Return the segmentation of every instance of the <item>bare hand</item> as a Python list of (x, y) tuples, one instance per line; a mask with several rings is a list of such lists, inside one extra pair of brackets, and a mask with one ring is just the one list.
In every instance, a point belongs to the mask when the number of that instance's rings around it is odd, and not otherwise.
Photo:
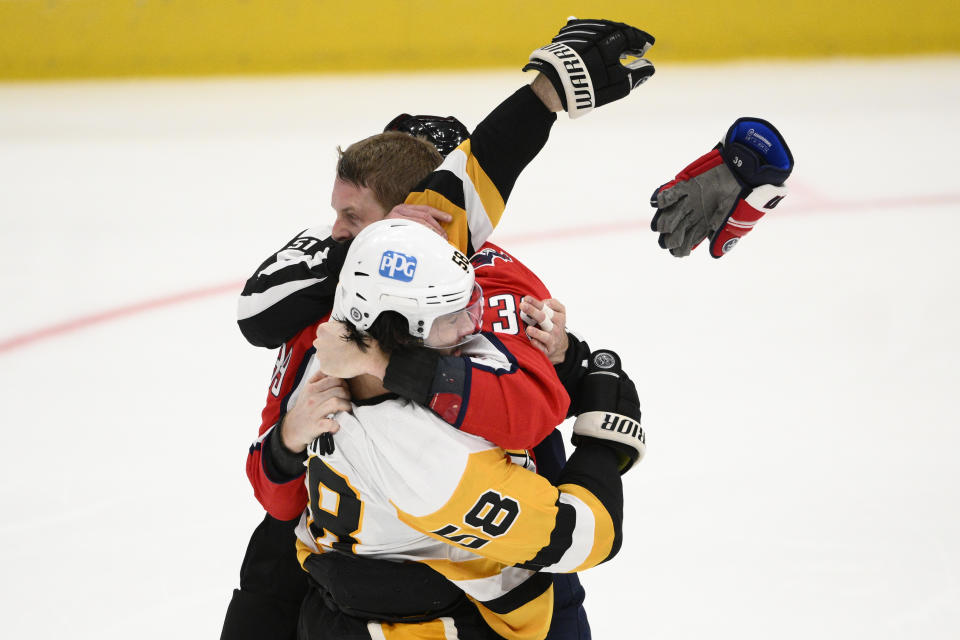
[(563, 104), (553, 85), (547, 77), (543, 74), (538, 72), (531, 84), (531, 88), (546, 108), (552, 112), (558, 112), (563, 110)]
[[(566, 331), (566, 313), (565, 306), (557, 300), (553, 299), (539, 300), (530, 296), (526, 296), (521, 300), (520, 311), (533, 321), (526, 327), (526, 333), (536, 347), (545, 353), (551, 363), (555, 365), (563, 362), (569, 343)], [(545, 311), (545, 307), (552, 311), (552, 315)]]
[(452, 221), (452, 215), (442, 211), (426, 205), (419, 205), (401, 204), (394, 207), (386, 217), (391, 218), (409, 219), (420, 223), (429, 228), (445, 239), (449, 239), (442, 225), (443, 224)]
[(312, 375), (298, 397), (295, 405), (285, 416), (281, 424), (281, 435), (284, 446), (295, 453), (303, 452), (310, 443), (323, 433), (336, 433), (341, 426), (330, 417), (338, 411), (351, 411), (350, 395), (345, 383), (342, 379), (327, 376), (319, 371)]
[(347, 327), (342, 321), (331, 320), (318, 326), (315, 340), (313, 344), (316, 350), (315, 356), (322, 371), (327, 375), (343, 379), (347, 379), (366, 374), (372, 375), (382, 380), (388, 363), (388, 357), (373, 340), (369, 340), (369, 347), (363, 352), (356, 343), (347, 339), (348, 332)]

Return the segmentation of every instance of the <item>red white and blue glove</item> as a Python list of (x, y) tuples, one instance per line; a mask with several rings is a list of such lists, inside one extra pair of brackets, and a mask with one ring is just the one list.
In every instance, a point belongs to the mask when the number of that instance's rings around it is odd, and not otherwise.
[(785, 182), (793, 170), (794, 159), (785, 141), (773, 124), (761, 119), (744, 117), (737, 120), (729, 129), (724, 138), (715, 148), (686, 167), (671, 181), (658, 188), (651, 197), (651, 204), (657, 211), (651, 223), (652, 230), (659, 233), (659, 245), (677, 257), (687, 256), (706, 238), (710, 238), (710, 253), (715, 258), (720, 258), (736, 245), (768, 211), (777, 206), (787, 194)]

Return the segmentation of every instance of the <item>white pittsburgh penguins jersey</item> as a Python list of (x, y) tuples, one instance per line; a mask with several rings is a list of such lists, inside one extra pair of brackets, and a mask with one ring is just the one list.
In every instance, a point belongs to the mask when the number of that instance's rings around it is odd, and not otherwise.
[(553, 572), (576, 572), (595, 565), (609, 557), (615, 533), (610, 515), (595, 496), (575, 483), (557, 488), (546, 479), (515, 464), (503, 450), (481, 438), (455, 430), (430, 411), (400, 398), (389, 398), (376, 404), (354, 406), (354, 414), (340, 413), (335, 416), (341, 427), (334, 437), (335, 452), (320, 456), (310, 452), (306, 481), (310, 501), (298, 527), (298, 555), (302, 564), (309, 555), (335, 549), (349, 553), (425, 563), (452, 581), (476, 602), (487, 623), (505, 637), (543, 637), (549, 627), (553, 598), (527, 603), (513, 612), (493, 612), (482, 605), (512, 591), (534, 573), (514, 565), (530, 561), (557, 542), (550, 537), (557, 525), (559, 504), (569, 505), (575, 513), (575, 525), (560, 550), (552, 549), (556, 561), (544, 568)]

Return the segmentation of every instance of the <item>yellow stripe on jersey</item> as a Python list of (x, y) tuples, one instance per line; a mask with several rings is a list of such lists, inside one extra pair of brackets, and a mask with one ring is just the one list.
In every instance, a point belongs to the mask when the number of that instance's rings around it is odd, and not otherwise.
[(487, 578), (499, 575), (504, 568), (502, 563), (482, 557), (461, 562), (445, 559), (421, 559), (417, 561), (427, 565), (451, 581), (461, 581)]
[[(501, 219), (505, 206), (504, 200), (498, 189), (471, 151), (471, 142), (468, 138), (449, 154), (440, 168), (440, 172), (428, 180), (423, 190), (411, 192), (404, 203), (428, 205), (453, 215), (452, 221), (443, 225), (448, 235), (449, 242), (466, 255), (488, 240), (491, 233)], [(444, 170), (457, 177), (446, 181)], [(462, 201), (463, 207), (453, 203)]]
[[(305, 563), (306, 559), (311, 555), (317, 554), (318, 552), (308, 546), (298, 538), (296, 541), (296, 551), (298, 563), (306, 572)], [(323, 553), (322, 549), (319, 553)]]
[(460, 482), (447, 503), (434, 513), (423, 516), (415, 516), (397, 509), (400, 520), (445, 542), (452, 542), (485, 557), (510, 565), (526, 562), (535, 557), (540, 549), (548, 545), (556, 522), (559, 491), (544, 478), (514, 465), (500, 448), (470, 453)]
[(459, 146), (467, 155), (467, 173), (483, 205), (492, 226), (497, 227), (505, 208), (505, 203), (499, 191), (472, 153), (469, 139)]
[(554, 605), (554, 592), (552, 584), (548, 589), (532, 600), (520, 607), (506, 613), (497, 613), (490, 610), (481, 603), (474, 601), (485, 622), (499, 635), (510, 640), (543, 640), (549, 631)]
[(614, 526), (609, 513), (599, 500), (588, 490), (580, 485), (570, 484), (563, 484), (558, 488), (563, 492), (571, 495), (582, 501), (592, 512), (594, 519), (594, 539), (591, 552), (582, 564), (572, 571), (578, 572), (597, 565), (601, 562), (610, 554), (615, 536)]
[(428, 189), (420, 192), (412, 192), (405, 201), (406, 204), (412, 204), (427, 205), (443, 211), (452, 215), (454, 220), (443, 225), (449, 237), (448, 242), (464, 254), (468, 253), (469, 235), (467, 214), (465, 210), (455, 205), (444, 195), (432, 190)]
[(430, 621), (418, 623), (386, 623), (368, 622), (368, 631), (373, 640), (458, 640), (459, 636), (453, 618), (444, 617)]

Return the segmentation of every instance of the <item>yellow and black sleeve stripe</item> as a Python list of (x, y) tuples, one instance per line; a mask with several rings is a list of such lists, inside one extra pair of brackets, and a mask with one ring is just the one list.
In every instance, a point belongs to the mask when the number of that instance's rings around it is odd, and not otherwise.
[(449, 155), (442, 166), (429, 176), (409, 194), (405, 203), (428, 205), (451, 214), (454, 220), (444, 225), (451, 243), (466, 255), (472, 255), (477, 247), (483, 244), (499, 222), (510, 194), (521, 172), (545, 145), (556, 116), (545, 107), (529, 86), (524, 86), (498, 105), (476, 128), (470, 137)]

